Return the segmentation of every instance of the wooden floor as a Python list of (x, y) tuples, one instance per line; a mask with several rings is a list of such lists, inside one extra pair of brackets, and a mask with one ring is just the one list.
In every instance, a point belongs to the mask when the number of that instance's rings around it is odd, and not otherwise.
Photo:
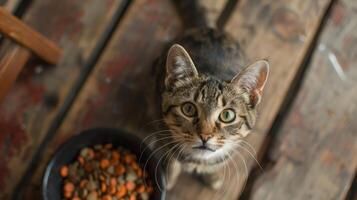
[[(210, 190), (188, 175), (182, 175), (176, 187), (168, 193), (168, 200), (207, 200), (211, 199), (230, 200), (243, 199), (266, 200), (343, 200), (347, 199), (356, 200), (357, 130), (357, 6), (356, 0), (315, 0), (311, 1), (295, 0), (286, 1), (282, 0), (199, 0), (204, 9), (211, 24), (225, 24), (224, 29), (240, 41), (250, 59), (267, 58), (271, 65), (271, 72), (260, 110), (260, 116), (254, 132), (247, 140), (256, 150), (263, 169), (259, 168), (252, 157), (246, 157), (250, 175), (246, 187), (236, 181), (240, 175), (234, 169), (235, 165), (230, 166), (231, 178), (227, 179), (224, 190), (216, 192)], [(146, 114), (148, 108), (144, 99), (149, 69), (156, 57), (161, 54), (164, 46), (182, 32), (184, 28), (171, 1), (167, 0), (88, 0), (84, 1), (62, 0), (2, 0), (1, 5), (18, 15), (24, 21), (55, 42), (64, 50), (64, 57), (56, 67), (41, 64), (35, 59), (27, 65), (5, 99), (0, 105), (0, 199), (40, 199), (41, 181), (44, 168), (54, 151), (67, 139), (85, 129), (101, 126), (121, 128), (137, 134), (142, 138), (146, 133), (141, 126), (149, 121)], [(0, 57), (13, 47), (12, 43), (3, 39), (0, 48)]]

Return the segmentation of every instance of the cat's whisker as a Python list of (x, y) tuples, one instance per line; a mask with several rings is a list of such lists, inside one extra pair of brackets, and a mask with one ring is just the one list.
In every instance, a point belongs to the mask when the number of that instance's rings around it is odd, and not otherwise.
[(238, 155), (242, 160), (244, 164), (245, 170), (245, 177), (243, 177), (244, 179), (243, 188), (242, 186), (241, 192), (243, 192), (243, 190), (244, 190), (247, 183), (247, 180), (249, 173), (248, 169), (247, 164), (243, 156), (238, 152), (237, 153)]
[(164, 119), (162, 118), (160, 119), (154, 120), (150, 122), (149, 122), (142, 127), (144, 127), (152, 124), (158, 122), (164, 122)]
[(160, 139), (164, 137), (166, 138), (167, 137), (175, 137), (171, 135), (166, 133), (158, 133), (154, 135), (152, 135), (152, 137), (149, 138), (151, 138), (150, 141), (148, 137), (147, 140), (149, 140), (149, 143), (145, 143), (145, 141), (141, 142), (141, 148), (143, 144), (148, 144), (146, 145), (150, 144), (151, 145), (153, 140), (154, 141), (156, 141), (152, 139), (156, 137), (153, 136), (155, 136), (158, 138), (156, 139)]
[(223, 163), (224, 161), (224, 170), (223, 183), (221, 187), (222, 190), (223, 188), (223, 194), (227, 191), (227, 187), (226, 187), (228, 183), (228, 181), (226, 179), (226, 172), (228, 167), (228, 177), (230, 177), (230, 169), (228, 165), (227, 164), (227, 160), (226, 162), (225, 158), (222, 159), (224, 159)]
[[(148, 162), (151, 158), (152, 156), (159, 152), (160, 149), (162, 149), (167, 146), (175, 143), (177, 141), (173, 141), (173, 142), (168, 143), (158, 148), (151, 153), (147, 159), (145, 163), (143, 168), (144, 172), (146, 171), (146, 167), (148, 163)], [(146, 181), (144, 181), (145, 186), (146, 185)], [(139, 161), (140, 163), (140, 160)]]
[[(228, 180), (232, 180), (229, 178), (234, 177), (231, 175), (232, 169), (231, 171), (231, 166), (229, 164), (230, 162), (234, 162), (230, 157), (228, 152), (227, 157), (226, 155), (222, 155), (226, 157), (224, 159), (223, 157), (224, 167), (224, 172), (223, 185), (222, 185), (220, 190), (216, 192), (214, 197), (218, 194), (225, 194), (228, 189), (227, 185), (230, 181)], [(228, 170), (228, 178), (226, 181), (225, 172), (227, 168)], [(238, 168), (239, 169), (234, 163), (234, 166), (233, 166), (236, 172), (238, 172)], [(223, 193), (218, 193), (218, 192), (222, 192)], [(219, 199), (218, 197), (217, 199)]]
[(252, 157), (263, 172), (264, 172), (264, 169), (263, 168), (256, 157), (246, 148), (242, 147), (244, 146), (239, 145), (236, 147), (239, 147), (247, 152), (248, 152), (248, 154)]
[[(160, 119), (153, 120), (149, 122), (148, 122), (142, 126), (141, 125), (141, 129), (140, 130), (142, 131), (146, 129), (147, 128), (151, 128), (149, 127), (153, 128), (155, 127), (155, 125), (154, 127), (155, 123), (158, 125), (160, 125), (160, 123), (164, 123), (165, 119), (164, 121), (164, 118), (160, 118)], [(157, 126), (156, 129), (158, 128)], [(152, 124), (153, 126), (151, 126)]]
[[(173, 154), (171, 154), (171, 155), (166, 163), (165, 175), (166, 185), (169, 181), (169, 166), (171, 162), (171, 159), (173, 159)], [(183, 149), (182, 146), (182, 143), (175, 151), (175, 152), (180, 151), (180, 153)]]
[[(177, 151), (182, 149), (183, 151), (184, 147), (183, 149), (184, 145), (184, 142), (178, 142), (181, 144), (178, 149), (177, 149), (173, 152), (171, 152), (171, 157), (170, 155), (169, 162), (171, 158), (172, 160), (173, 158), (175, 155), (175, 154)], [(181, 152), (182, 151), (178, 152), (181, 153)]]
[(176, 141), (172, 141), (172, 142), (166, 144), (158, 148), (151, 153), (148, 158), (146, 162), (145, 161), (144, 170), (146, 166), (151, 157), (156, 153), (159, 152), (160, 149), (162, 149), (167, 146), (172, 144), (176, 143)]
[(243, 140), (239, 141), (243, 144), (247, 145), (253, 152), (255, 156), (256, 154), (257, 156), (257, 153), (253, 146), (247, 142)]
[(228, 183), (228, 181), (226, 179), (226, 172), (228, 167), (228, 177), (230, 177), (230, 169), (228, 164), (227, 166), (227, 158), (226, 160), (225, 155), (221, 155), (220, 157), (222, 160), (224, 169), (223, 174), (223, 182), (221, 188), (215, 193), (214, 197), (216, 197), (217, 194), (224, 194), (227, 190), (227, 188), (225, 187)]
[[(167, 151), (169, 152), (168, 156), (166, 156), (164, 160), (162, 161), (164, 168), (165, 178), (165, 182), (166, 184), (168, 180), (167, 176), (168, 166), (169, 162), (167, 162), (171, 159), (170, 158), (172, 155), (171, 151)], [(177, 150), (178, 149), (174, 150), (177, 151)]]
[[(180, 143), (178, 143), (175, 145), (166, 152), (164, 156), (165, 157), (163, 162), (162, 163), (164, 166), (165, 160), (167, 160), (167, 158), (172, 150), (176, 148), (178, 146), (180, 146)], [(168, 172), (164, 171), (165, 175), (165, 178), (166, 182), (164, 183), (167, 183), (167, 173)], [(155, 172), (156, 174), (156, 170), (155, 168)], [(161, 158), (160, 159), (161, 161)], [(156, 167), (157, 169), (157, 166)]]
[(178, 148), (172, 153), (171, 154), (171, 155), (168, 160), (166, 166), (165, 175), (166, 173), (165, 179), (166, 177), (166, 185), (168, 182), (168, 177), (169, 169), (169, 165), (174, 156), (174, 155), (178, 150), (179, 152), (180, 153), (177, 155), (181, 155), (179, 154), (184, 150), (183, 145), (184, 144), (180, 144), (180, 146), (178, 146)]
[(162, 159), (162, 158), (166, 157), (166, 156), (171, 150), (175, 148), (179, 145), (181, 144), (179, 143), (176, 144), (172, 147), (165, 153), (161, 156), (157, 163), (156, 167), (155, 168), (155, 174), (154, 172), (155, 176), (154, 174), (155, 178), (155, 181), (161, 193), (163, 190), (159, 184), (157, 178), (157, 170), (160, 163)]
[[(248, 168), (246, 162), (244, 158), (240, 152), (236, 150), (233, 150), (233, 152), (237, 154), (239, 156), (243, 163), (245, 168), (245, 174), (243, 186), (241, 192), (243, 191), (245, 187), (247, 182), (247, 178), (249, 173)], [(230, 154), (229, 156), (231, 156)]]
[(147, 138), (154, 135), (158, 133), (170, 132), (172, 130), (168, 129), (164, 129), (166, 130), (161, 130), (150, 133), (144, 138), (143, 139), (142, 144), (146, 139)]
[(149, 134), (149, 135), (144, 138), (143, 139), (140, 144), (140, 150), (141, 148), (143, 143), (145, 143), (145, 141), (151, 137), (152, 137), (158, 134), (159, 133), (170, 132), (170, 131), (168, 128), (167, 130), (163, 130), (157, 131), (154, 132)]
[(154, 140), (148, 144), (147, 145), (141, 152), (141, 150), (140, 148), (141, 154), (139, 160), (140, 161), (142, 157), (142, 156), (146, 151), (146, 150), (150, 148), (151, 145), (160, 141), (170, 139), (174, 137), (171, 136), (165, 136), (167, 137), (162, 137), (156, 140)]
[[(161, 141), (165, 139), (179, 139), (184, 136), (176, 135), (172, 135), (171, 133), (171, 135), (164, 133), (157, 133), (153, 136), (159, 136), (161, 135), (166, 137), (161, 137), (156, 140), (151, 141), (149, 144), (147, 144), (146, 148), (142, 151), (141, 148), (142, 146), (140, 146), (140, 151), (144, 152), (146, 152), (144, 151), (148, 148), (150, 148), (150, 146), (154, 143), (159, 142), (157, 141)], [(143, 142), (141, 142), (141, 145), (144, 144)]]
[[(239, 171), (240, 172), (239, 168), (236, 161), (233, 159), (232, 155), (228, 154), (227, 154), (231, 162), (233, 163), (236, 174), (235, 172), (235, 176), (231, 176), (232, 178), (236, 177), (237, 179), (235, 180), (239, 181), (236, 183), (239, 184), (241, 177), (242, 179), (242, 181), (244, 181), (243, 179), (245, 178), (240, 176), (240, 175)], [(245, 164), (244, 158), (243, 161)]]
[[(225, 185), (223, 194), (226, 193), (229, 188), (229, 184), (231, 179), (232, 179), (233, 176), (234, 179), (234, 175), (232, 176), (232, 174), (231, 174), (233, 170), (231, 169), (231, 165), (228, 163), (233, 162), (235, 161), (231, 160), (231, 159), (228, 155), (228, 157), (225, 162), (226, 163), (225, 165), (228, 170), (228, 177), (226, 181), (226, 185)], [(239, 169), (236, 169), (235, 165), (234, 167), (236, 171)]]

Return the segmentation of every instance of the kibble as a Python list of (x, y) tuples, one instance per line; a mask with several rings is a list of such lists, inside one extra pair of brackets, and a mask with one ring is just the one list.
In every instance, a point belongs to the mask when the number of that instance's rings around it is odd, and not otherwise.
[(60, 175), (63, 177), (67, 177), (68, 175), (68, 167), (66, 166), (62, 166), (60, 169)]
[(153, 190), (151, 183), (146, 174), (137, 162), (136, 156), (127, 150), (120, 147), (115, 149), (112, 144), (105, 144), (103, 145), (96, 145), (92, 148), (87, 147), (80, 150), (80, 152), (75, 162), (69, 165), (65, 165), (61, 167), (59, 173), (64, 180), (63, 191), (63, 195), (64, 199), (77, 200), (114, 200), (118, 199), (139, 200), (148, 200)]
[(127, 182), (126, 182), (125, 186), (128, 191), (131, 191), (135, 189), (135, 184), (133, 182), (129, 181)]

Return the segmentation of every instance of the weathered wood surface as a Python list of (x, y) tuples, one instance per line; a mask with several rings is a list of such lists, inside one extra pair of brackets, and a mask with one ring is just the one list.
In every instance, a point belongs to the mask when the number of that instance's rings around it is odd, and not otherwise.
[(8, 94), (0, 106), (0, 148), (1, 152), (0, 169), (0, 199), (8, 199), (15, 186), (22, 177), (34, 154), (42, 142), (49, 129), (54, 119), (63, 105), (65, 99), (78, 77), (99, 39), (110, 22), (114, 14), (123, 1), (119, 0), (108, 0), (102, 1), (90, 0), (85, 3), (79, 1), (65, 0), (61, 1), (43, 0), (35, 0), (24, 16), (24, 21), (38, 31), (59, 45), (64, 49), (64, 56), (59, 65), (54, 67), (50, 66), (26, 66), (17, 81)]
[(12, 13), (4, 8), (0, 7), (0, 33), (6, 37), (11, 39), (15, 41), (19, 44), (31, 50), (35, 54), (45, 61), (51, 64), (57, 64), (60, 59), (62, 55), (62, 51), (58, 47), (57, 45), (27, 25), (19, 19), (11, 14)]
[(357, 116), (357, 70), (356, 66), (357, 58), (357, 3), (352, 0), (340, 0), (334, 6), (328, 22), (323, 31), (302, 85), (286, 118), (281, 128), (276, 135), (268, 155), (274, 166), (263, 174), (253, 186), (252, 199), (258, 200), (262, 199), (271, 200), (289, 199), (294, 200), (300, 199), (321, 200), (341, 200), (345, 199), (353, 180), (357, 167), (357, 126), (356, 122)]
[[(148, 85), (148, 79), (143, 74), (145, 70), (150, 67), (153, 60), (160, 52), (164, 43), (171, 40), (180, 30), (180, 26), (171, 4), (163, 2), (135, 2), (125, 19), (123, 26), (119, 29), (101, 60), (80, 94), (60, 129), (56, 138), (49, 146), (47, 160), (56, 147), (72, 135), (84, 129), (99, 126), (121, 127), (137, 133), (147, 120), (145, 114), (148, 110), (144, 97), (143, 86)], [(237, 7), (232, 18), (228, 22), (227, 30), (242, 41), (247, 50), (248, 55), (252, 58), (268, 58), (272, 66), (271, 75), (264, 98), (261, 120), (257, 130), (264, 135), (270, 127), (291, 82), (298, 69), (330, 0), (320, 0), (320, 1), (308, 2), (293, 1), (289, 2), (277, 1), (242, 1)], [(169, 199), (213, 199), (218, 198), (217, 193), (199, 185), (198, 181), (187, 175), (182, 175), (177, 187), (169, 193)], [(233, 178), (227, 189), (219, 194), (221, 199), (236, 199), (240, 189)], [(259, 137), (255, 146), (260, 145), (264, 137)], [(190, 190), (187, 190), (186, 185), (190, 185)], [(38, 184), (38, 180), (34, 180), (34, 184)], [(149, 23), (155, 18), (155, 23)], [(36, 173), (42, 173), (43, 168)], [(289, 24), (285, 29), (284, 24)], [(145, 38), (141, 37), (145, 32)], [(138, 14), (139, 9), (143, 10)]]
[[(164, 1), (153, 2), (149, 1), (134, 2), (120, 29), (116, 33), (109, 46), (79, 96), (58, 132), (55, 140), (49, 144), (50, 148), (46, 150), (46, 162), (56, 148), (69, 137), (84, 129), (99, 126), (119, 127), (138, 133), (147, 122), (146, 113), (149, 109), (144, 97), (143, 88), (149, 83), (144, 71), (150, 67), (154, 59), (160, 52), (165, 43), (169, 41), (179, 32), (181, 27), (171, 4)], [(235, 11), (233, 16), (228, 22), (227, 30), (240, 39), (247, 50), (247, 54), (253, 59), (258, 58), (268, 58), (271, 63), (271, 75), (263, 101), (261, 116), (257, 128), (260, 137), (253, 136), (256, 148), (260, 145), (266, 135), (286, 93), (302, 61), (324, 13), (330, 1), (326, 0), (301, 2), (297, 1), (286, 2), (280, 1), (246, 1), (240, 2)], [(168, 199), (221, 199), (237, 199), (240, 188), (233, 177), (228, 184), (227, 188), (217, 193), (204, 187), (195, 179), (187, 175), (182, 175), (175, 190), (169, 192)], [(32, 185), (38, 185), (44, 168), (40, 168)], [(150, 22), (155, 19), (155, 23)], [(145, 33), (145, 38), (141, 37)], [(187, 190), (187, 185), (191, 187)]]
[[(149, 81), (150, 71), (153, 62), (162, 52), (164, 47), (178, 35), (182, 30), (182, 26), (179, 18), (173, 5), (170, 1), (163, 0), (153, 1), (146, 0), (144, 1), (135, 1), (130, 7), (120, 26), (114, 35), (109, 45), (80, 93), (68, 115), (59, 130), (54, 140), (50, 143), (49, 148), (45, 151), (47, 155), (43, 163), (47, 162), (53, 151), (69, 137), (74, 135), (85, 129), (101, 126), (114, 127), (125, 129), (141, 136), (149, 134), (144, 132), (144, 125), (153, 120), (146, 117), (151, 108), (149, 108), (145, 98), (147, 86), (152, 86)], [(188, 184), (199, 189), (204, 188), (197, 180), (187, 183), (192, 179), (181, 179), (176, 188), (182, 188), (170, 192), (168, 199), (180, 198), (181, 192)], [(36, 171), (35, 180), (30, 184), (33, 188), (39, 185), (44, 165)], [(189, 191), (187, 196), (180, 199), (189, 199), (196, 198), (196, 194)], [(196, 199), (207, 199), (213, 192), (199, 195)]]
[(30, 50), (29, 50), (24, 47), (17, 45), (12, 45), (11, 48), (6, 48), (3, 50), (7, 52), (1, 52), (2, 50), (0, 49), (0, 104), (6, 95), (18, 76), (25, 65), (29, 59), (31, 55), (31, 54)]
[(182, 26), (176, 13), (174, 8), (168, 0), (158, 0), (154, 1), (146, 0), (132, 2), (118, 27), (90, 76), (81, 90), (77, 98), (53, 140), (49, 143), (48, 148), (44, 150), (45, 154), (41, 164), (36, 171), (33, 178), (24, 190), (25, 196), (31, 196), (34, 198), (40, 198), (39, 190), (44, 169), (52, 153), (67, 139), (83, 130), (94, 127), (116, 127), (125, 129), (135, 132), (139, 129), (147, 111), (145, 99), (142, 88), (143, 86), (148, 84), (148, 78), (151, 64), (154, 60), (161, 52), (165, 44), (173, 39), (181, 30)]
[[(226, 28), (235, 37), (239, 39), (245, 49), (248, 56), (253, 60), (261, 58), (267, 58), (270, 64), (270, 72), (269, 77), (260, 108), (260, 115), (257, 121), (255, 133), (251, 134), (246, 140), (259, 152), (265, 139), (280, 108), (287, 92), (307, 53), (307, 51), (314, 37), (322, 18), (331, 0), (305, 1), (294, 0), (292, 1), (273, 0), (267, 1), (242, 1), (238, 4), (238, 8), (228, 22)], [(232, 194), (225, 199), (231, 199), (236, 196), (242, 188), (242, 185), (238, 185), (235, 190), (230, 190)], [(248, 156), (248, 167), (251, 168), (255, 163), (254, 159)]]

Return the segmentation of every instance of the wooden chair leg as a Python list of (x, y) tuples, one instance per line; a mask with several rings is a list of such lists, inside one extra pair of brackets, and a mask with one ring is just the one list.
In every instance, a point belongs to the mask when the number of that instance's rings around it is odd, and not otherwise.
[(27, 62), (31, 55), (31, 52), (27, 49), (26, 48), (19, 45), (16, 45), (13, 49), (8, 52), (7, 51), (5, 55), (0, 62), (0, 103), (1, 103), (3, 99), (20, 72), (23, 68)]
[(29, 49), (35, 54), (45, 61), (51, 64), (57, 64), (60, 59), (62, 54), (61, 49), (57, 47), (54, 43), (50, 41), (39, 33), (23, 23), (23, 22), (15, 17), (9, 12), (0, 6), (0, 33), (9, 38)]
[(26, 25), (21, 21), (15, 17), (9, 12), (0, 6), (0, 34), (13, 40), (18, 44), (13, 49), (8, 52), (6, 52), (4, 57), (0, 61), (0, 104), (7, 92), (15, 81), (20, 72), (30, 57), (32, 52), (45, 61), (51, 64), (57, 64), (61, 58), (62, 52), (55, 44), (47, 39), (39, 33)]

